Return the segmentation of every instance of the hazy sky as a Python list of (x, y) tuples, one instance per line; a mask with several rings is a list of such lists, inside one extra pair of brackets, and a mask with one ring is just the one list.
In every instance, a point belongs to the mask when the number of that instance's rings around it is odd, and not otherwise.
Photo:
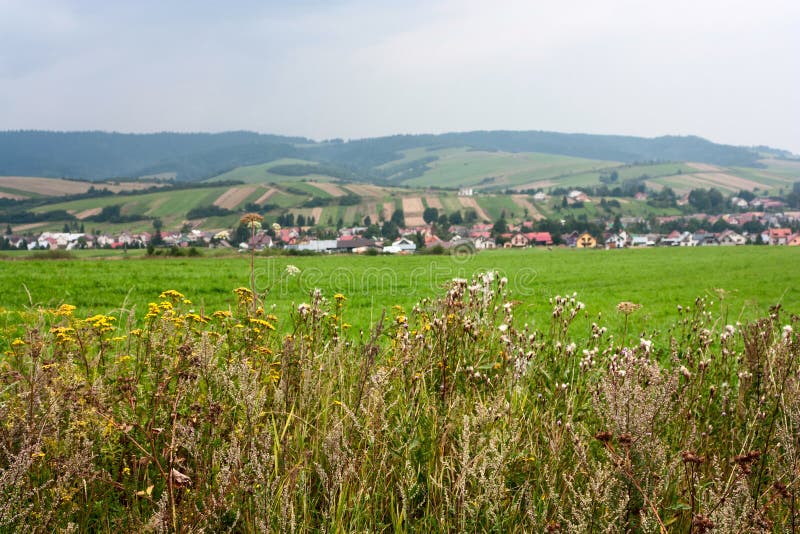
[(800, 2), (796, 0), (545, 0), (413, 0), (390, 2), (353, 0), (247, 1), (242, 2), (139, 0), (135, 2), (95, 1), (0, 0), (0, 129), (114, 130), (127, 132), (248, 130), (322, 138), (486, 129), (543, 130), (640, 135), (695, 134), (720, 142), (745, 145), (766, 144), (800, 153)]

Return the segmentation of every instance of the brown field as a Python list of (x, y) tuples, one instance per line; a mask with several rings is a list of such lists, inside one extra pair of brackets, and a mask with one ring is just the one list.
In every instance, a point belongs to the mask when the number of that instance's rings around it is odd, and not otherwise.
[(428, 195), (425, 199), (428, 207), (437, 209), (438, 210), (442, 210), (443, 206), (439, 197), (437, 196)]
[(319, 189), (324, 191), (334, 197), (340, 197), (346, 195), (346, 192), (339, 187), (331, 183), (319, 182), (308, 182), (308, 184)]
[(224, 192), (221, 196), (216, 199), (213, 204), (222, 208), (233, 210), (260, 187), (256, 185), (244, 186), (233, 187)]
[(6, 192), (0, 191), (0, 198), (10, 199), (15, 200), (23, 200), (27, 198), (23, 196)]
[(30, 230), (44, 226), (48, 224), (47, 222), (38, 222), (34, 223), (31, 223), (13, 226), (12, 228), (15, 233), (22, 232)]
[(320, 220), (323, 212), (323, 208), (321, 207), (316, 207), (311, 209), (310, 213), (310, 217), (313, 217), (318, 224)]
[(529, 200), (527, 196), (523, 195), (512, 195), (513, 202), (522, 208), (528, 210), (529, 217), (535, 220), (541, 220), (545, 218)]
[(470, 197), (458, 197), (460, 203), (463, 207), (468, 208), (473, 208), (478, 215), (479, 219), (491, 221), (492, 219), (480, 206), (474, 198)]
[(85, 182), (71, 181), (67, 180), (35, 177), (4, 176), (0, 178), (0, 186), (2, 186), (21, 191), (25, 191), (46, 196), (55, 196), (85, 193), (92, 184)]
[(155, 186), (160, 187), (167, 184), (148, 183), (132, 182), (122, 182), (120, 183), (111, 183), (89, 184), (91, 185), (95, 185), (96, 188), (102, 189), (104, 188), (116, 193), (122, 191), (137, 191), (146, 189)]
[(731, 189), (750, 190), (763, 187), (763, 184), (746, 179), (723, 173), (712, 173), (698, 173), (691, 175), (687, 176), (693, 178), (712, 186)]
[[(59, 196), (86, 193), (92, 185), (98, 189), (107, 189), (115, 193), (122, 191), (145, 189), (159, 184), (150, 183), (130, 182), (110, 183), (66, 180), (53, 178), (9, 176), (0, 176), (0, 187), (6, 187), (20, 191), (47, 196)], [(0, 192), (0, 196), (5, 195)]]
[(420, 197), (404, 197), (402, 200), (402, 204), (405, 221), (407, 226), (421, 226), (426, 223), (422, 217), (425, 208)]
[(83, 220), (89, 217), (99, 214), (103, 209), (99, 207), (95, 207), (97, 208), (92, 208), (84, 210), (75, 214), (75, 217), (80, 220)]
[(278, 191), (274, 188), (270, 188), (255, 201), (255, 204), (259, 204), (260, 205), (264, 203), (272, 196)]
[(710, 164), (700, 163), (695, 162), (686, 163), (688, 166), (697, 170), (707, 172), (713, 172), (720, 171), (720, 168)]
[(380, 187), (374, 185), (364, 184), (348, 184), (340, 189), (346, 189), (359, 196), (370, 198), (379, 198), (385, 196), (386, 191)]
[(377, 208), (377, 204), (373, 202), (369, 202), (366, 206), (367, 215), (373, 223), (377, 223), (379, 219), (379, 216)]
[(385, 202), (382, 206), (382, 213), (385, 219), (385, 220), (389, 220), (393, 214), (395, 210), (395, 202)]

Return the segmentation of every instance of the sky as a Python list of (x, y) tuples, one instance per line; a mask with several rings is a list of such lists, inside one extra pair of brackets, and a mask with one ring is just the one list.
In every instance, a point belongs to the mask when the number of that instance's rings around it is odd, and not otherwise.
[(636, 135), (697, 135), (721, 143), (750, 146), (763, 144), (800, 153), (800, 4), (797, 0), (493, 0), (411, 0), (392, 2), (376, 0), (212, 1), (0, 0), (0, 129), (101, 130), (126, 132), (247, 130), (320, 139), (373, 137), (392, 134), (504, 129)]

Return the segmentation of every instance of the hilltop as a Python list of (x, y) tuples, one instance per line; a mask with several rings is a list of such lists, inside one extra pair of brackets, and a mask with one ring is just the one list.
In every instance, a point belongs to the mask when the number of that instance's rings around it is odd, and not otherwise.
[(305, 138), (258, 134), (254, 132), (133, 134), (98, 132), (0, 131), (0, 175), (96, 180), (151, 177), (172, 178), (182, 181), (204, 180), (243, 166), (262, 164), (284, 158), (291, 158), (323, 164), (338, 177), (374, 183), (381, 182), (401, 183), (419, 177), (449, 149), (512, 154), (535, 153), (594, 161), (623, 163), (692, 161), (721, 166), (758, 167), (761, 154), (755, 149), (717, 144), (695, 136), (669, 136), (650, 138), (529, 131), (481, 131), (432, 135), (402, 135), (345, 141), (337, 139), (319, 142)]

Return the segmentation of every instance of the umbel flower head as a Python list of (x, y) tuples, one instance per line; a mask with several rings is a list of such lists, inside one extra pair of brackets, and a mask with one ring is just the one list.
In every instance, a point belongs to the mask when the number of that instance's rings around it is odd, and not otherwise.
[(642, 305), (627, 301), (622, 301), (617, 306), (617, 311), (626, 315), (629, 315), (642, 307)]
[(255, 229), (259, 229), (262, 227), (261, 222), (263, 221), (263, 217), (256, 213), (247, 213), (240, 219), (240, 223), (245, 226), (252, 230)]

